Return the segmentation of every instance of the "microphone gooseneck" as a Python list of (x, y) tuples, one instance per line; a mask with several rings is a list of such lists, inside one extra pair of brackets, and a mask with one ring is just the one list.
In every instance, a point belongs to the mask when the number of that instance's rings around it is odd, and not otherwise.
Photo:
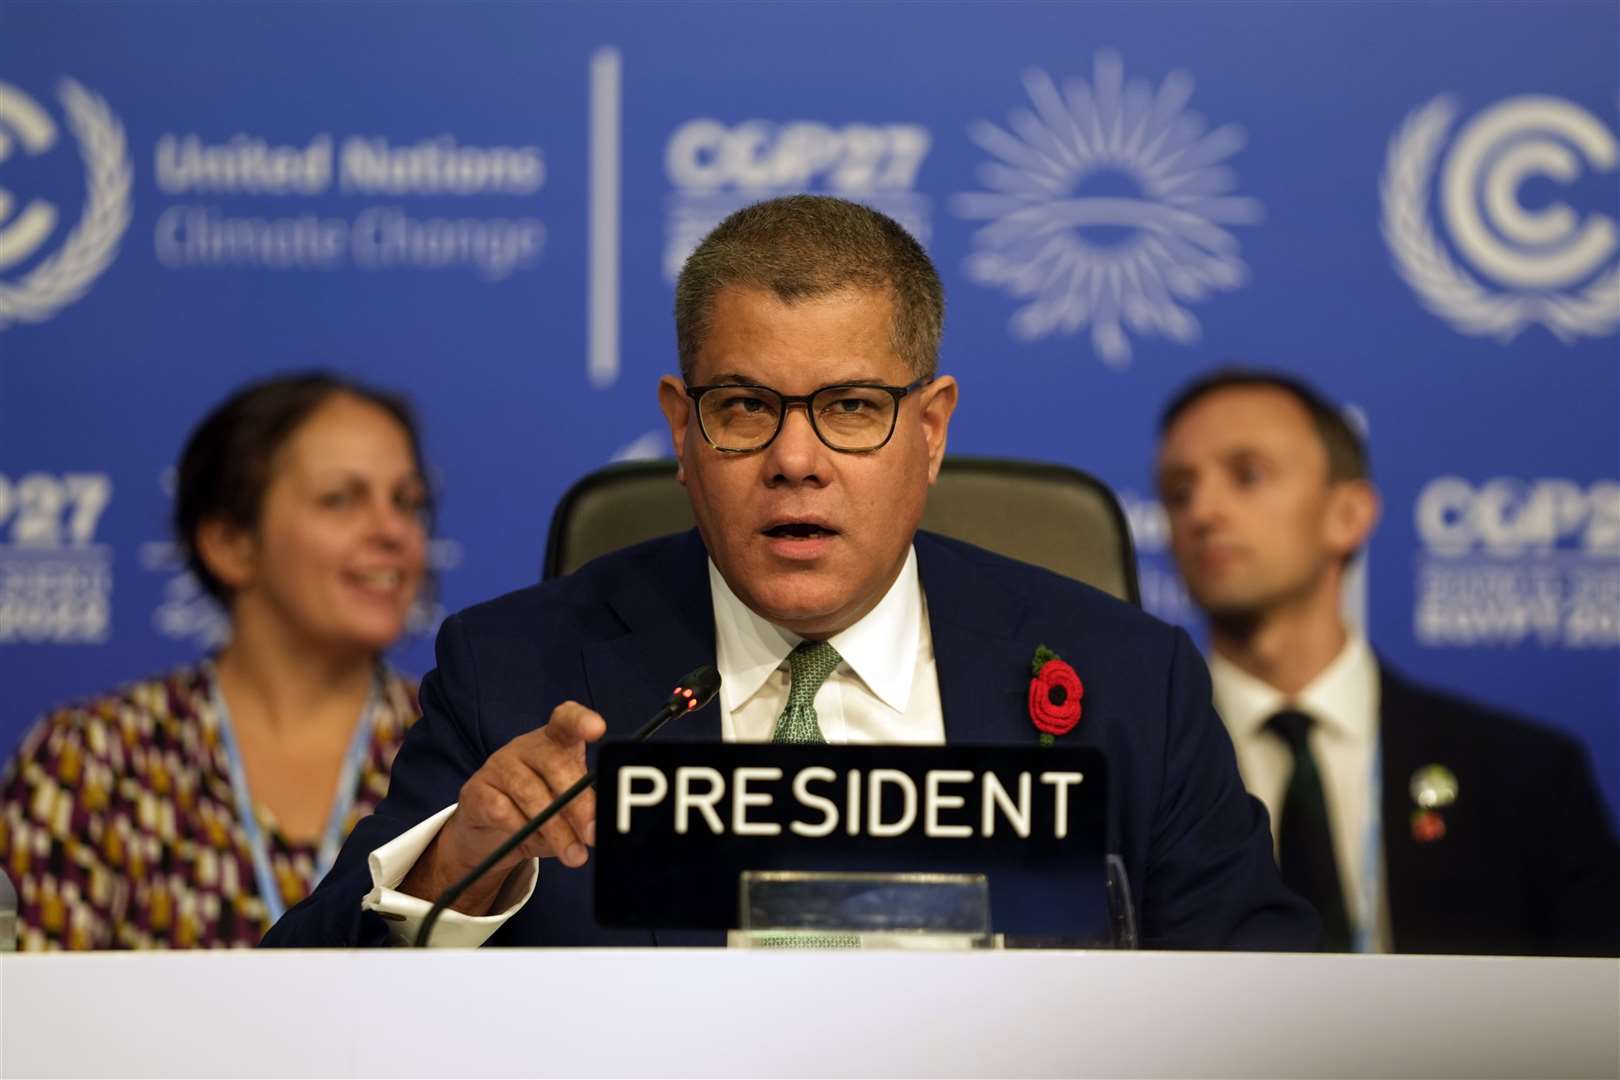
[[(445, 910), (486, 873), (521, 844), (595, 781), (597, 770), (591, 769), (556, 797), (543, 809), (498, 846), (466, 874), (442, 892), (431, 907), (415, 937), (414, 947), (426, 947), (433, 927)], [(672, 719), (703, 707), (717, 694), (721, 684), (721, 678), (714, 666), (706, 665), (689, 673), (677, 684), (668, 700), (647, 722), (630, 737), (630, 741), (642, 741), (655, 734)]]

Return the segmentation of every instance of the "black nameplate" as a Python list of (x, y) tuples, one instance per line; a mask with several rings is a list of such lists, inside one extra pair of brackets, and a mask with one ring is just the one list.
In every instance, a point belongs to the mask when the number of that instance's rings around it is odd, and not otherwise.
[(603, 927), (728, 930), (738, 927), (739, 877), (746, 870), (985, 873), (989, 880), (992, 929), (1000, 934), (1105, 937), (1107, 905), (1105, 881), (1106, 761), (1100, 749), (1076, 747), (876, 746), (615, 742), (603, 745), (598, 761), (595, 913)]

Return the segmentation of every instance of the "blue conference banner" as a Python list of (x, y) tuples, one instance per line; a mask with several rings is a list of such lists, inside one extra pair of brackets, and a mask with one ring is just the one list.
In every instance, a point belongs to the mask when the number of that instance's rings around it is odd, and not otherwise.
[(0, 8), (0, 654), (6, 689), (0, 740), (8, 750), (41, 709), (199, 656), (220, 642), (224, 623), (178, 564), (168, 528), (170, 470), (189, 426), (237, 384), (275, 371), (324, 365), (410, 394), (421, 408), (442, 511), (433, 553), (441, 590), (397, 660), (418, 674), (431, 665), (431, 628), (450, 610), (535, 581), (554, 501), (578, 476), (611, 460), (668, 454), (653, 384), (673, 368), (672, 277), (702, 234), (734, 207), (790, 190), (843, 194), (891, 213), (925, 244), (945, 275), (949, 306), (942, 365), (963, 383), (952, 450), (1071, 463), (1098, 474), (1121, 494), (1139, 544), (1145, 604), (1160, 616), (1197, 627), (1171, 566), (1150, 478), (1157, 413), (1177, 385), (1224, 359), (1295, 370), (1344, 402), (1370, 437), (1384, 518), (1345, 598), (1387, 660), (1415, 677), (1536, 717), (1584, 740), (1613, 806), (1620, 805), (1620, 206), (1620, 7), (1605, 3), (118, 3), (7, 1)]

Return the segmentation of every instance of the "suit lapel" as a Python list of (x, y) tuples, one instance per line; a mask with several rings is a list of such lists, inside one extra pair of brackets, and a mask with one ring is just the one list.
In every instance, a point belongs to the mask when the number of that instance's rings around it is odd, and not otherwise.
[[(586, 643), (581, 650), (593, 706), (605, 717), (613, 734), (624, 735), (636, 729), (668, 698), (676, 680), (697, 667), (715, 662), (714, 632), (706, 553), (695, 529), (654, 550), (637, 573), (628, 574), (607, 602), (626, 630), (624, 635)], [(722, 734), (718, 704), (672, 722), (659, 738), (718, 740)]]
[(1393, 947), (1399, 952), (1404, 942), (1424, 937), (1426, 918), (1417, 881), (1419, 876), (1418, 849), (1410, 834), (1408, 781), (1417, 766), (1420, 749), (1415, 740), (1420, 725), (1412, 722), (1413, 706), (1408, 688), (1390, 673), (1386, 664), (1379, 662), (1380, 695), (1379, 718), (1382, 838)]
[(1032, 740), (1026, 700), (1034, 645), (1014, 638), (1024, 619), (1024, 605), (956, 551), (928, 533), (918, 533), (914, 543), (918, 556), (919, 572), (927, 603), (947, 742), (954, 743), (1024, 743)]
[[(593, 706), (607, 719), (611, 733), (622, 737), (637, 729), (670, 694), (676, 680), (697, 667), (716, 663), (712, 608), (707, 572), (707, 554), (695, 529), (656, 549), (637, 572), (629, 574), (606, 602), (625, 629), (622, 635), (585, 643), (581, 653)], [(661, 740), (721, 740), (720, 708), (718, 701), (692, 715), (677, 717), (656, 737)], [(684, 947), (724, 945), (724, 935), (711, 931), (665, 931), (650, 935), (651, 944)]]

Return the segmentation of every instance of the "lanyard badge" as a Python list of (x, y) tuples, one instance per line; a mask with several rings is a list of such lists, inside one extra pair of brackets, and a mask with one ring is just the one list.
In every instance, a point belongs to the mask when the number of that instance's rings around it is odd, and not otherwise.
[[(245, 767), (216, 671), (210, 664), (207, 673), (211, 683), (211, 699), (222, 743), (226, 753), (237, 818), (244, 832), (252, 862), (258, 892), (265, 906), (269, 922), (272, 926), (284, 914), (286, 907), (281, 888), (272, 869), (268, 842), (258, 819), (246, 776)], [(328, 820), (316, 852), (314, 878), (316, 883), (330, 870), (345, 839), (345, 825), (356, 800), (360, 774), (369, 753), (375, 722), (375, 710), (381, 694), (380, 672), (369, 694), (342, 764)]]

